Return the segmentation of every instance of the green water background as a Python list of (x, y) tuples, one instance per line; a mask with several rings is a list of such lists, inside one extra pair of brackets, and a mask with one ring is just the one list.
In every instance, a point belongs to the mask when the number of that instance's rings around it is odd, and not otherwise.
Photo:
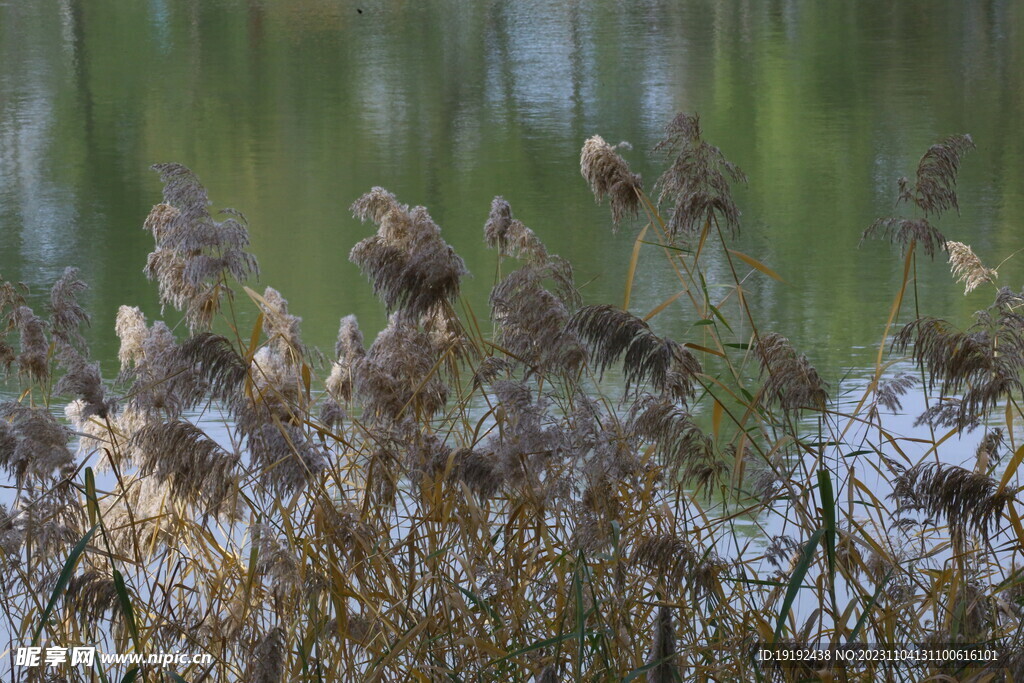
[[(588, 302), (619, 302), (637, 223), (612, 234), (607, 208), (596, 206), (578, 170), (579, 147), (592, 133), (634, 144), (626, 156), (651, 188), (665, 161), (649, 152), (676, 111), (700, 112), (707, 137), (750, 176), (749, 186), (737, 190), (744, 230), (735, 246), (779, 271), (785, 284), (754, 276), (748, 297), (762, 327), (788, 335), (829, 380), (868, 372), (903, 265), (885, 242), (858, 245), (860, 234), (876, 217), (892, 214), (897, 176), (910, 174), (927, 146), (948, 134), (969, 132), (978, 145), (960, 172), (961, 214), (944, 217), (940, 225), (949, 238), (970, 243), (988, 265), (1024, 246), (1024, 2), (615, 2), (454, 1), (242, 0), (0, 2), (0, 275), (29, 284), (41, 306), (47, 286), (69, 265), (79, 266), (87, 282), (93, 350), (109, 376), (117, 372), (113, 319), (120, 304), (139, 305), (152, 319), (161, 316), (155, 288), (141, 273), (153, 240), (140, 226), (161, 190), (150, 164), (169, 160), (189, 165), (205, 182), (216, 207), (233, 206), (247, 215), (264, 283), (278, 288), (302, 318), (306, 342), (329, 350), (341, 315), (356, 313), (370, 341), (386, 315), (347, 254), (372, 228), (351, 218), (348, 205), (373, 185), (383, 185), (408, 204), (425, 204), (475, 276), (463, 288), (477, 315), (484, 316), (496, 258), (483, 244), (482, 229), (492, 197), (501, 193), (553, 251), (572, 260)], [(941, 260), (920, 262), (921, 311), (967, 324), (970, 313), (992, 302), (991, 287), (965, 297)], [(660, 254), (646, 250), (634, 291), (634, 311), (645, 313), (679, 288)], [(658, 331), (687, 339), (694, 316), (681, 299), (654, 322)], [(1004, 265), (999, 282), (1019, 290), (1024, 280), (1024, 254)], [(725, 265), (710, 257), (709, 278), (729, 281)]]

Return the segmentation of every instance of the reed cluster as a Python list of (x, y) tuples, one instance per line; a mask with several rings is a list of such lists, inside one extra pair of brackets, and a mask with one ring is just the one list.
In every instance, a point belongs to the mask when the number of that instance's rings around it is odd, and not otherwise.
[[(1024, 680), (1024, 575), (1017, 566), (1024, 548), (1018, 471), (1024, 447), (1016, 443), (1024, 361), (1023, 296), (1003, 288), (967, 329), (938, 318), (899, 319), (916, 252), (948, 249), (954, 274), (972, 290), (995, 279), (967, 245), (947, 241), (933, 223), (956, 204), (955, 179), (971, 138), (953, 137), (927, 151), (913, 181), (898, 181), (898, 200), (919, 210), (919, 217), (883, 219), (867, 230), (901, 244), (906, 274), (880, 344), (878, 367), (854, 408), (842, 407), (806, 355), (780, 333), (759, 329), (744, 290), (746, 279), (775, 273), (733, 247), (741, 219), (730, 189), (746, 176), (705, 140), (697, 116), (679, 115), (657, 149), (670, 159), (653, 200), (616, 147), (595, 135), (582, 146), (581, 171), (598, 201), (609, 199), (613, 223), (645, 221), (636, 254), (671, 261), (680, 293), (648, 315), (581, 299), (570, 264), (550, 251), (501, 196), (482, 209), (483, 237), (498, 261), (487, 314), (478, 316), (460, 295), (468, 269), (424, 207), (409, 207), (379, 187), (354, 202), (352, 215), (377, 227), (349, 253), (389, 313), (388, 325), (368, 345), (354, 316), (342, 316), (332, 357), (307, 346), (283, 293), (244, 284), (258, 272), (242, 214), (229, 210), (217, 221), (202, 183), (180, 164), (159, 164), (165, 194), (144, 222), (155, 243), (145, 268), (165, 305), (181, 311), (187, 334), (123, 305), (117, 316), (121, 372), (104, 382), (81, 333), (89, 318), (78, 298), (86, 286), (71, 268), (54, 284), (46, 312), (33, 311), (26, 287), (0, 280), (0, 360), (19, 396), (0, 404), (0, 465), (14, 500), (0, 508), (0, 602), (12, 646), (97, 646), (105, 652), (206, 652), (211, 664), (12, 668), (18, 680), (290, 681), (831, 680)], [(891, 647), (984, 648), (986, 660), (766, 662), (756, 652), (818, 646), (846, 652), (868, 643)], [(923, 392), (931, 441), (901, 438), (885, 424), (913, 389)], [(971, 463), (949, 463), (938, 457), (943, 441), (989, 426)], [(686, 339), (666, 336), (660, 316), (697, 321)], [(235, 311), (251, 305), (256, 323), (243, 329)], [(730, 272), (733, 279), (708, 287), (709, 272)], [(739, 304), (740, 320), (725, 318), (729, 298)]]

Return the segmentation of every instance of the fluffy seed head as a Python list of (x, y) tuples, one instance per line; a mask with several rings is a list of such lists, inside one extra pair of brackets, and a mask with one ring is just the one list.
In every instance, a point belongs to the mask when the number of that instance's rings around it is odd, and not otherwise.
[(633, 562), (656, 573), (658, 577), (665, 580), (669, 588), (691, 589), (698, 595), (706, 595), (717, 591), (719, 585), (718, 576), (722, 569), (721, 561), (712, 553), (699, 554), (693, 546), (685, 540), (672, 534), (659, 534), (642, 538), (637, 544), (634, 553)]
[(228, 208), (220, 212), (228, 216), (222, 221), (215, 221), (209, 211), (209, 201), (206, 191), (195, 174), (183, 165), (168, 163), (153, 166), (164, 183), (164, 203), (154, 206), (143, 227), (154, 235), (155, 249), (148, 257), (145, 272), (149, 279), (157, 281), (161, 302), (185, 312), (187, 323), (192, 330), (208, 328), (220, 307), (225, 291), (223, 281), (228, 278), (241, 281), (259, 273), (255, 257), (248, 253), (249, 239), (244, 216)]
[(271, 423), (249, 430), (248, 441), (253, 463), (261, 469), (261, 481), (269, 489), (277, 494), (292, 493), (305, 487), (317, 477), (326, 467), (328, 463), (327, 456), (321, 448), (311, 440), (305, 432), (296, 425), (283, 423)]
[(951, 208), (959, 210), (956, 189), (956, 179), (963, 156), (975, 147), (971, 135), (956, 135), (947, 138), (941, 142), (930, 147), (920, 160), (913, 188), (905, 177), (898, 180), (900, 201), (914, 202), (926, 215), (938, 215)]
[(510, 204), (503, 197), (497, 196), (492, 202), (490, 214), (484, 226), (485, 241), (489, 248), (497, 248), (502, 255), (518, 258), (537, 263), (544, 263), (548, 257), (547, 250), (533, 231), (520, 221), (513, 218)]
[(586, 140), (581, 151), (580, 166), (582, 175), (586, 179), (598, 203), (607, 197), (611, 207), (613, 222), (617, 224), (628, 213), (636, 216), (640, 206), (641, 177), (631, 172), (628, 164), (616, 150), (629, 144), (610, 145), (598, 134)]
[(289, 314), (288, 309), (288, 302), (282, 297), (278, 291), (268, 286), (265, 290), (259, 306), (263, 314), (263, 330), (268, 339), (268, 343), (281, 355), (294, 364), (303, 354), (304, 347), (302, 343), (299, 328), (302, 318)]
[(447, 403), (448, 387), (437, 374), (436, 359), (429, 337), (412, 322), (397, 314), (392, 314), (387, 327), (380, 332), (364, 358), (353, 369), (355, 394), (364, 407), (364, 416), (373, 420), (387, 419), (396, 420), (403, 415), (432, 416)]
[(17, 358), (20, 374), (40, 384), (44, 384), (50, 376), (49, 355), (49, 343), (46, 336), (46, 323), (40, 318), (27, 306), (21, 306), (14, 311), (13, 320), (20, 333), (20, 353)]
[(957, 276), (957, 281), (965, 284), (965, 295), (971, 292), (982, 284), (993, 281), (998, 275), (996, 271), (985, 267), (980, 260), (974, 253), (970, 246), (959, 242), (946, 242), (945, 247), (949, 255), (949, 262), (953, 276)]
[(914, 243), (920, 246), (928, 256), (933, 258), (937, 252), (945, 249), (947, 244), (945, 236), (925, 218), (915, 219), (895, 218), (891, 217), (877, 220), (863, 232), (860, 243), (870, 238), (878, 238), (887, 239), (893, 244), (899, 244), (904, 255), (910, 244)]
[(706, 224), (719, 224), (736, 236), (739, 231), (740, 212), (732, 198), (731, 182), (746, 182), (746, 177), (740, 169), (728, 161), (720, 150), (702, 140), (699, 116), (680, 113), (666, 127), (666, 135), (654, 148), (674, 156), (672, 164), (659, 179), (659, 202), (669, 199), (675, 205), (666, 227), (670, 236), (700, 234)]
[(80, 333), (80, 326), (88, 325), (89, 317), (77, 299), (79, 294), (88, 288), (87, 284), (79, 278), (78, 268), (68, 267), (52, 287), (49, 306), (50, 312), (50, 325), (52, 333), (55, 339), (62, 344), (84, 349), (86, 343)]
[(355, 315), (348, 315), (341, 319), (335, 347), (335, 355), (337, 360), (345, 360), (350, 362), (356, 358), (365, 355), (364, 339)]
[(58, 474), (74, 460), (67, 446), (71, 437), (70, 430), (59, 424), (46, 408), (26, 406), (13, 401), (0, 404), (0, 466), (9, 470), (21, 485), (30, 480), (44, 480)]
[(121, 342), (118, 356), (122, 371), (126, 370), (130, 364), (135, 363), (143, 357), (143, 345), (148, 334), (146, 318), (139, 308), (122, 305), (118, 311), (115, 324), (115, 332)]
[(254, 683), (281, 683), (284, 675), (284, 668), (286, 640), (284, 629), (280, 627), (274, 627), (259, 642), (253, 652), (248, 679)]
[[(491, 316), (495, 323), (498, 343), (516, 359), (537, 370), (552, 371), (572, 370), (585, 360), (585, 353), (576, 335), (567, 329), (571, 309), (577, 305), (579, 295), (572, 283), (572, 273), (566, 262), (552, 256), (543, 266), (527, 263), (509, 274), (493, 288), (490, 296)], [(554, 282), (554, 289), (548, 289), (545, 285), (546, 279)]]
[(379, 224), (377, 234), (363, 240), (351, 250), (349, 257), (372, 282), (374, 291), (390, 310), (401, 310), (414, 318), (425, 314), (444, 302), (453, 303), (458, 296), (462, 277), (468, 273), (463, 261), (441, 237), (439, 228), (423, 207), (412, 208), (398, 203), (394, 195), (379, 187), (373, 189), (351, 206), (354, 216)]
[(152, 474), (161, 482), (167, 484), (174, 498), (197, 505), (206, 516), (232, 511), (224, 505), (230, 503), (238, 485), (236, 469), (237, 455), (228, 453), (196, 426), (180, 419), (166, 422), (153, 422), (140, 429), (132, 438), (137, 460), (144, 475)]
[(987, 542), (991, 534), (996, 531), (1006, 505), (1014, 499), (1014, 491), (1001, 489), (996, 481), (987, 476), (956, 466), (939, 463), (925, 463), (911, 468), (899, 475), (894, 483), (893, 492), (889, 497), (897, 501), (901, 506), (919, 510), (932, 517), (944, 517), (954, 533), (962, 537), (968, 531), (975, 531)]
[(960, 330), (945, 320), (929, 317), (920, 318), (906, 325), (896, 336), (892, 347), (901, 353), (912, 346), (913, 357), (920, 367), (929, 371), (929, 386), (939, 383), (943, 397), (957, 397), (932, 406), (930, 420), (939, 419), (938, 423), (968, 427), (1003, 399), (1024, 389), (1019, 375), (1024, 366), (1024, 322), (1016, 311), (1024, 299), (1005, 289), (1000, 291), (993, 306), (976, 314), (976, 324), (966, 331)]
[(639, 381), (650, 381), (654, 387), (673, 397), (683, 399), (692, 394), (694, 380), (701, 369), (699, 363), (691, 353), (675, 341), (656, 336), (646, 322), (628, 312), (611, 305), (586, 306), (573, 315), (567, 329), (578, 335), (587, 347), (597, 364), (599, 372), (603, 373), (608, 366), (622, 358), (627, 391)]
[(83, 413), (85, 417), (97, 416), (103, 419), (115, 409), (115, 401), (106, 399), (98, 363), (89, 363), (72, 347), (66, 345), (59, 356), (60, 366), (67, 371), (54, 386), (53, 391), (55, 395), (73, 396), (84, 401)]
[(786, 338), (776, 333), (769, 333), (758, 337), (756, 348), (763, 372), (769, 373), (764, 385), (764, 392), (771, 400), (775, 400), (785, 411), (798, 411), (804, 408), (823, 409), (828, 397), (825, 383), (803, 355), (798, 354)]

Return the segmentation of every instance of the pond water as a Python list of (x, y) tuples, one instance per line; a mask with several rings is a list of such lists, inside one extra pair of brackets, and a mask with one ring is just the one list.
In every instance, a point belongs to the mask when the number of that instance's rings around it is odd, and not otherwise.
[[(496, 258), (483, 244), (482, 229), (492, 197), (501, 193), (553, 251), (572, 260), (588, 302), (619, 302), (637, 224), (612, 232), (606, 207), (597, 207), (577, 168), (580, 145), (592, 133), (634, 144), (627, 157), (651, 188), (665, 161), (649, 152), (676, 111), (700, 112), (707, 138), (748, 174), (749, 186), (736, 190), (744, 221), (737, 247), (779, 271), (785, 284), (757, 275), (750, 281), (750, 300), (762, 326), (789, 336), (829, 380), (866, 374), (902, 271), (898, 255), (883, 241), (858, 246), (860, 234), (876, 217), (892, 214), (898, 176), (910, 174), (927, 146), (949, 134), (970, 132), (979, 148), (967, 157), (960, 176), (961, 215), (946, 215), (940, 225), (949, 238), (970, 243), (984, 262), (993, 265), (1020, 248), (1024, 211), (1024, 5), (1017, 2), (855, 2), (836, 7), (798, 0), (761, 2), (614, 2), (299, 0), (150, 0), (142, 2), (44, 0), (0, 3), (0, 274), (43, 292), (66, 265), (77, 265), (91, 284), (92, 342), (108, 376), (117, 371), (113, 319), (120, 304), (140, 305), (151, 319), (160, 315), (155, 288), (141, 273), (152, 240), (140, 225), (161, 191), (152, 163), (176, 160), (191, 167), (205, 182), (216, 207), (235, 207), (247, 215), (263, 278), (288, 298), (309, 343), (328, 350), (342, 315), (356, 313), (369, 339), (385, 323), (384, 311), (347, 255), (350, 247), (373, 230), (350, 217), (349, 204), (373, 185), (383, 185), (409, 204), (425, 204), (476, 277), (464, 286), (474, 310), (484, 313)], [(920, 262), (921, 311), (963, 322), (993, 299), (991, 287), (965, 297), (941, 260)], [(660, 254), (650, 251), (639, 274), (632, 302), (639, 313), (651, 309), (678, 289)], [(659, 331), (684, 334), (694, 320), (681, 301), (655, 321)], [(1024, 254), (1003, 265), (999, 282), (1016, 288), (1024, 283)]]

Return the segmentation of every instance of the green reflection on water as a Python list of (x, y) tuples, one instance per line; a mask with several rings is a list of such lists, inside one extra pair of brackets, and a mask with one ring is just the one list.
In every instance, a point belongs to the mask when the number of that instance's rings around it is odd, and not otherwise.
[[(155, 290), (140, 272), (152, 240), (139, 226), (160, 192), (150, 163), (178, 160), (203, 178), (216, 205), (238, 207), (248, 216), (264, 282), (280, 290), (303, 320), (306, 342), (329, 349), (341, 315), (356, 313), (369, 336), (384, 324), (384, 312), (346, 253), (372, 229), (352, 219), (346, 207), (372, 185), (384, 185), (407, 203), (426, 205), (476, 277), (466, 284), (470, 304), (482, 316), (494, 270), (494, 255), (484, 248), (481, 231), (493, 195), (502, 194), (551, 249), (572, 260), (590, 302), (619, 302), (635, 225), (612, 235), (606, 210), (595, 205), (577, 170), (579, 145), (592, 133), (635, 144), (630, 160), (651, 186), (661, 162), (647, 153), (677, 109), (702, 113), (706, 135), (752, 178), (738, 194), (746, 224), (738, 246), (783, 274), (785, 285), (752, 279), (750, 298), (763, 326), (789, 335), (830, 378), (870, 364), (901, 269), (887, 244), (857, 245), (860, 233), (875, 217), (892, 213), (896, 177), (910, 172), (927, 145), (950, 133), (971, 132), (978, 146), (961, 170), (961, 215), (942, 220), (948, 237), (971, 243), (983, 261), (996, 263), (1019, 247), (1024, 204), (1024, 138), (1018, 132), (1024, 108), (1024, 4), (1013, 2), (855, 2), (836, 6), (813, 2), (526, 2), (170, 1), (52, 0), (0, 6), (0, 274), (43, 291), (66, 265), (78, 265), (92, 286), (93, 344), (108, 376), (115, 371), (114, 315), (120, 304), (140, 305), (152, 318), (160, 315)], [(921, 310), (965, 323), (969, 313), (990, 303), (991, 290), (964, 297), (942, 263), (920, 263)], [(654, 251), (634, 287), (635, 309), (647, 311), (672, 294), (674, 279)], [(681, 334), (694, 322), (682, 305), (655, 321), (660, 331)], [(1019, 257), (1003, 268), (1001, 283), (1016, 286), (1024, 273)]]

